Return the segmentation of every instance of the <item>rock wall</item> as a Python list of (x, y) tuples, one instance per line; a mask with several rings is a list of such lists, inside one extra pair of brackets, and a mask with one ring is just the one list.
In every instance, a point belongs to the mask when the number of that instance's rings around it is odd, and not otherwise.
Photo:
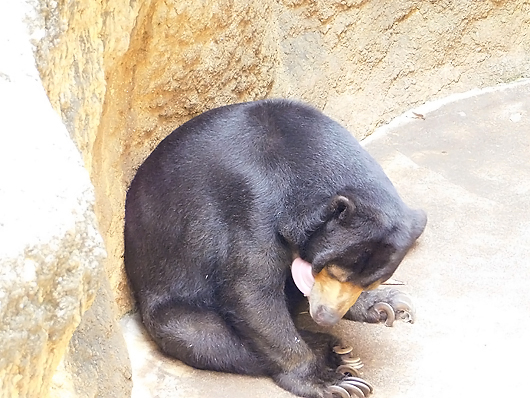
[(121, 261), (123, 250), (122, 234), (125, 188), (133, 177), (135, 168), (167, 134), (189, 118), (215, 106), (268, 96), (272, 87), (277, 59), (277, 50), (272, 7), (266, 2), (219, 0), (196, 3), (154, 1), (140, 9), (136, 25), (131, 36), (129, 48), (116, 67), (107, 72), (107, 98), (92, 152), (92, 172), (99, 184), (98, 199), (101, 229), (109, 232), (107, 247), (110, 256), (118, 261), (110, 264), (111, 283), (118, 292), (118, 304), (125, 311), (131, 307)]
[[(34, 4), (15, 0), (7, 0), (0, 12), (0, 119), (2, 123), (0, 140), (0, 397), (46, 397), (50, 395), (60, 397), (79, 397), (114, 396), (113, 390), (126, 397), (131, 393), (130, 365), (122, 334), (116, 321), (115, 303), (104, 272), (105, 251), (102, 238), (98, 231), (94, 205), (94, 191), (80, 154), (61, 119), (50, 103), (37, 70), (31, 40), (39, 40), (44, 32), (41, 17)], [(95, 378), (84, 385), (94, 387), (79, 394), (76, 388), (88, 375)], [(57, 383), (56, 379), (70, 379), (73, 383)], [(60, 363), (65, 363), (64, 370), (56, 372)], [(86, 369), (98, 367), (91, 375)], [(85, 353), (92, 350), (98, 350), (90, 356)], [(96, 364), (93, 358), (101, 358)], [(27, 34), (30, 26), (32, 35)]]
[(283, 0), (278, 12), (279, 41), (282, 67), (275, 84), (273, 94), (302, 98), (319, 106), (328, 114), (345, 124), (359, 139), (367, 136), (378, 126), (415, 105), (452, 93), (512, 80), (530, 75), (530, 3), (526, 1), (436, 1), (403, 0), (384, 2), (357, 0)]
[(108, 280), (101, 276), (101, 283), (92, 306), (85, 312), (78, 327), (72, 337), (56, 373), (53, 376), (50, 396), (61, 398), (83, 398), (106, 397), (110, 398), (127, 397), (131, 396), (132, 382), (131, 367), (121, 328), (116, 319), (117, 310)]

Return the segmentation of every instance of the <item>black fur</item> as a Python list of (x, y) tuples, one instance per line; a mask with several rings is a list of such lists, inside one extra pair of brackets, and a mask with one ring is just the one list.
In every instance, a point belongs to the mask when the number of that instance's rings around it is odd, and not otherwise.
[(329, 349), (337, 340), (330, 335), (302, 334), (294, 327), (292, 314), (297, 303), (304, 299), (292, 282), (290, 266), (295, 254), (312, 263), (315, 274), (331, 263), (350, 272), (349, 281), (364, 287), (389, 278), (425, 226), (425, 215), (406, 206), (380, 167), (343, 127), (309, 106), (284, 100), (266, 100), (217, 108), (190, 120), (164, 139), (140, 167), (127, 194), (125, 221), (125, 265), (146, 328), (164, 352), (197, 368), (256, 375), (270, 375), (283, 388), (303, 397), (322, 397), (326, 386), (337, 382), (339, 375), (333, 372), (339, 360)]

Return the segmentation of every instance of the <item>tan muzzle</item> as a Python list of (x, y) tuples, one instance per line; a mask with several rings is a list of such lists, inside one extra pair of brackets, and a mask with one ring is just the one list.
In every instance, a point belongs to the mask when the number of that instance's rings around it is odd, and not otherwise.
[(331, 326), (337, 323), (357, 300), (364, 289), (350, 282), (342, 282), (330, 275), (326, 267), (319, 274), (315, 276), (315, 281), (309, 297), (310, 309), (310, 313), (315, 322), (323, 326)]

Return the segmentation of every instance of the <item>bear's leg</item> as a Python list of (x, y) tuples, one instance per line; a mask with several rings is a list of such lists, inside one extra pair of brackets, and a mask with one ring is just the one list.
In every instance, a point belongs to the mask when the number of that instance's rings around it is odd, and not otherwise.
[(377, 323), (384, 322), (388, 326), (392, 326), (395, 319), (400, 319), (412, 323), (414, 322), (415, 313), (412, 301), (409, 296), (393, 288), (387, 288), (383, 289), (377, 289), (363, 292), (354, 305), (349, 309), (343, 318), (360, 322)]
[(166, 354), (181, 360), (185, 363), (195, 368), (243, 374), (252, 375), (267, 375), (266, 368), (267, 364), (260, 360), (225, 322), (220, 316), (211, 311), (196, 307), (191, 307), (185, 304), (177, 305), (172, 303), (161, 307), (151, 313), (144, 311), (143, 320), (153, 339)]
[(342, 364), (341, 361), (340, 356), (334, 353), (333, 348), (341, 345), (340, 340), (336, 337), (327, 333), (317, 332), (300, 329), (298, 330), (302, 338), (318, 358), (322, 358), (326, 361), (329, 368), (335, 369)]
[[(230, 291), (233, 295), (227, 294), (225, 303), (231, 303), (234, 313), (240, 316), (234, 323), (242, 336), (252, 336), (253, 347), (262, 355), (264, 362), (269, 364), (270, 375), (279, 386), (296, 395), (307, 398), (366, 397), (371, 393), (371, 386), (363, 380), (351, 376), (356, 374), (355, 369), (344, 361), (344, 357), (334, 352), (334, 347), (339, 343), (336, 338), (328, 334), (303, 331), (298, 331), (292, 318), (285, 297), (281, 291), (271, 292), (271, 288), (242, 289), (241, 286), (253, 286), (241, 277)], [(257, 282), (254, 276), (254, 287)], [(363, 395), (363, 388), (367, 393)]]

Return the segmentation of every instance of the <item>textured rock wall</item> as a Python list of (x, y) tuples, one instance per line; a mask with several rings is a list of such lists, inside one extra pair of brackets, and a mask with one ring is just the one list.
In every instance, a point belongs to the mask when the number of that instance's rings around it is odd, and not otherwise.
[(52, 103), (60, 113), (82, 152), (96, 189), (98, 217), (109, 255), (107, 270), (122, 313), (131, 308), (122, 266), (123, 207), (126, 189), (137, 166), (162, 138), (183, 122), (203, 111), (222, 104), (273, 96), (300, 98), (312, 103), (342, 122), (359, 138), (365, 137), (377, 126), (414, 105), (454, 92), (530, 76), (530, 5), (528, 1), (467, 1), (463, 2), (402, 0), (384, 3), (364, 0), (267, 0), (251, 3), (240, 0), (208, 0), (197, 2), (150, 0), (132, 2), (117, 0), (102, 2), (61, 1), (55, 2), (40, 0), (48, 32), (38, 44), (39, 68)]
[(46, 33), (46, 14), (33, 2), (6, 0), (0, 9), (0, 140), (0, 397), (101, 397), (130, 396), (132, 386), (128, 355), (116, 317), (115, 303), (104, 272), (105, 251), (102, 238), (98, 231), (94, 205), (94, 191), (80, 154), (61, 119), (50, 103), (36, 67), (32, 42), (38, 42)]
[(72, 337), (59, 367), (52, 380), (51, 396), (61, 398), (92, 398), (96, 397), (107, 398), (116, 398), (127, 397), (131, 395), (132, 377), (128, 354), (120, 325), (116, 320), (117, 310), (108, 280), (102, 276), (100, 286), (93, 304), (84, 314), (79, 325)]
[(526, 1), (430, 1), (404, 0), (384, 2), (360, 0), (284, 0), (278, 14), (282, 67), (275, 85), (274, 95), (293, 96), (315, 103), (327, 113), (346, 125), (360, 138), (367, 136), (379, 125), (417, 104), (452, 93), (512, 80), (530, 75), (530, 3)]
[(9, 1), (0, 13), (0, 119), (2, 123), (0, 140), (0, 397), (47, 397), (52, 377), (82, 316), (94, 299), (103, 270), (104, 251), (102, 239), (97, 230), (96, 217), (93, 210), (94, 192), (78, 151), (59, 117), (52, 108), (40, 81), (25, 23), (32, 9), (21, 2)]
[[(104, 231), (109, 258), (107, 272), (122, 311), (129, 307), (129, 298), (120, 260), (122, 255), (116, 247), (120, 247), (122, 222), (115, 208), (119, 208), (125, 186), (121, 184), (121, 193), (113, 197), (106, 196), (116, 194), (115, 184), (122, 180), (119, 161), (125, 145), (112, 142), (105, 152), (95, 149), (95, 141), (103, 139), (98, 132), (106, 101), (116, 107), (126, 101), (127, 93), (107, 89), (106, 78), (114, 70), (122, 70), (128, 66), (125, 54), (130, 47), (131, 35), (141, 7), (144, 13), (150, 9), (150, 1), (135, 1), (116, 0), (101, 2), (88, 1), (40, 0), (38, 4), (38, 15), (36, 22), (45, 33), (35, 42), (37, 63), (52, 105), (60, 114), (82, 153), (86, 167), (91, 173), (92, 181), (101, 187), (96, 194), (98, 198), (96, 206), (101, 231)], [(125, 121), (131, 117), (124, 113), (116, 115), (121, 129), (125, 128)], [(102, 172), (98, 166), (102, 157), (106, 167), (110, 164), (116, 169), (108, 168)], [(108, 131), (109, 136), (116, 136), (114, 132)], [(112, 146), (117, 150), (109, 150)]]

